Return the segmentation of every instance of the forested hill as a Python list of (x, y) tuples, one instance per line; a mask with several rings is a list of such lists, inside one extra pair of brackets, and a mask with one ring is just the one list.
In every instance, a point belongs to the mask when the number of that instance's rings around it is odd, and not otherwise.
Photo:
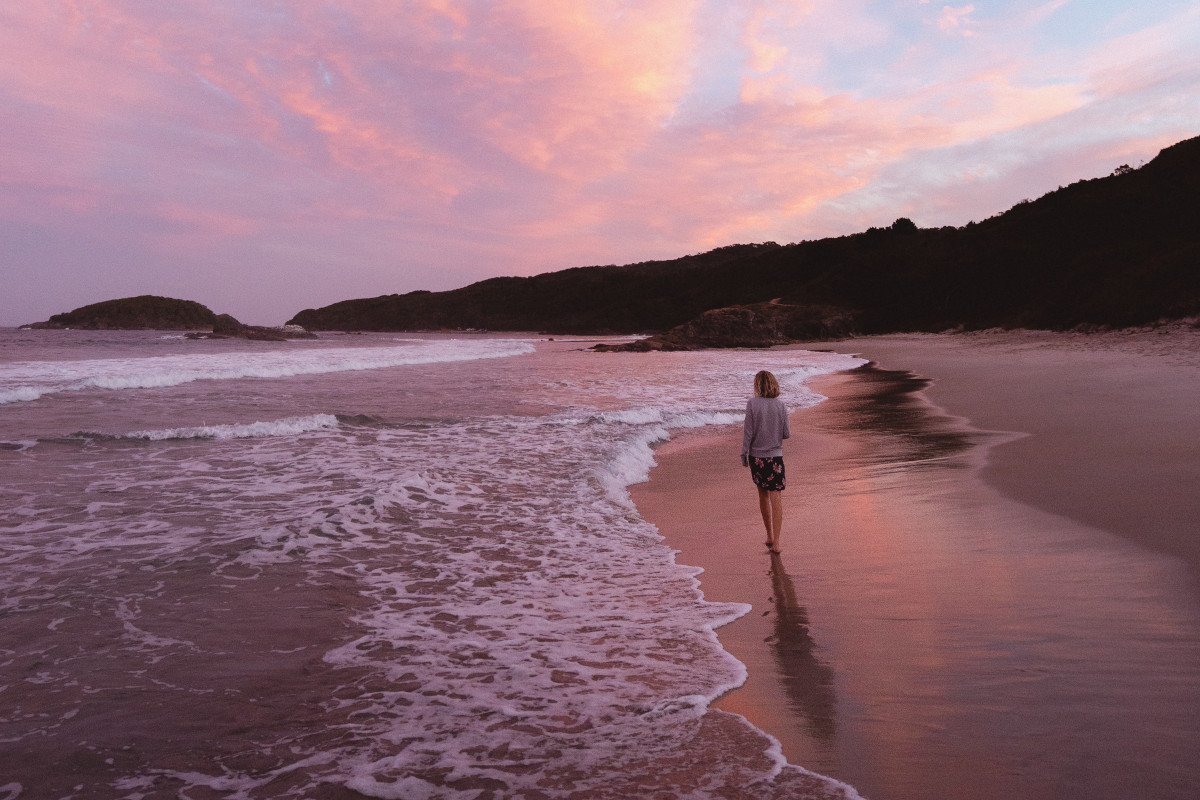
[(907, 219), (857, 234), (781, 246), (774, 243), (734, 245), (669, 261), (571, 269), (525, 278), (492, 278), (454, 291), (412, 293), (346, 301), (300, 313), (290, 321), (312, 330), (398, 330), (475, 328), (575, 333), (665, 331), (713, 309), (767, 303), (808, 310), (808, 317), (835, 317), (859, 333), (1004, 326), (1065, 329), (1079, 325), (1127, 326), (1200, 313), (1200, 136), (1169, 147), (1141, 168), (1120, 167), (1107, 177), (1077, 182), (986, 220), (961, 227), (919, 229)]

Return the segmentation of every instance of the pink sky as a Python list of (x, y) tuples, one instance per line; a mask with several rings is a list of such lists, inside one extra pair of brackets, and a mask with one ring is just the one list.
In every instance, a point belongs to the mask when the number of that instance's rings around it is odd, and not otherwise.
[(147, 2), (143, 0), (21, 0), (0, 8), (0, 325), (21, 324), (102, 299), (149, 293), (192, 299), (251, 323), (277, 324), (304, 308), (355, 297), (461, 286), (482, 278), (678, 256), (736, 242), (789, 242), (848, 233), (908, 216), (921, 226), (961, 225), (1076, 180), (1149, 159), (1163, 146), (1200, 134), (1200, 13), (1194, 2), (1082, 0), (941, 4), (916, 0), (639, 0), (389, 0)]

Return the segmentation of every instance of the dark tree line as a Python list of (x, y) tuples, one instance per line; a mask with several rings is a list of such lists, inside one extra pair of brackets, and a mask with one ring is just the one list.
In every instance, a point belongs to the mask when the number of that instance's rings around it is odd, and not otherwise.
[(400, 330), (474, 328), (579, 333), (664, 331), (713, 309), (782, 299), (785, 303), (843, 309), (861, 332), (1001, 327), (1068, 328), (1083, 325), (1127, 326), (1200, 313), (1200, 137), (1171, 146), (1138, 170), (1123, 165), (1107, 177), (1077, 182), (986, 220), (961, 227), (920, 229), (907, 218), (854, 235), (790, 244), (739, 244), (667, 261), (569, 269), (526, 278), (494, 278), (449, 292), (420, 292), (346, 301), (298, 313), (292, 322), (314, 330)]

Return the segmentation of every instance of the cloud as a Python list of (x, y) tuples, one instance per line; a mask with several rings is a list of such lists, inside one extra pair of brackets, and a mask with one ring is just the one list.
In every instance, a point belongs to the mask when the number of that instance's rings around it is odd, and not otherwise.
[(1074, 1), (1072, 0), (1052, 0), (1036, 7), (1026, 13), (1024, 22), (1028, 26), (1032, 27), (1040, 24), (1065, 6)]
[(975, 35), (975, 31), (967, 26), (974, 24), (967, 16), (975, 12), (975, 8), (972, 4), (960, 7), (943, 6), (942, 14), (937, 21), (939, 29), (948, 33), (969, 37)]
[[(1061, 14), (1100, 14), (1085, 4), (1022, 2), (977, 24), (975, 6), (943, 7), (937, 25), (922, 4), (764, 0), (413, 0), (333, 0), (319, 4), (136, 3), (123, 0), (4, 4), (0, 15), (0, 249), (20, 254), (23, 285), (2, 301), (0, 321), (20, 323), (38, 301), (40, 317), (100, 298), (88, 293), (150, 286), (214, 295), (236, 315), (275, 322), (300, 308), (352, 296), (458, 285), (483, 277), (679, 255), (734, 241), (807, 239), (891, 222), (900, 207), (917, 209), (920, 224), (940, 224), (1052, 188), (1071, 170), (1100, 171), (1116, 153), (1126, 162), (1200, 126), (1200, 76), (1191, 55), (1200, 44), (1200, 12), (1143, 9), (1141, 22), (1095, 23), (1066, 44), (1050, 41)], [(61, 287), (38, 300), (38, 269)]]

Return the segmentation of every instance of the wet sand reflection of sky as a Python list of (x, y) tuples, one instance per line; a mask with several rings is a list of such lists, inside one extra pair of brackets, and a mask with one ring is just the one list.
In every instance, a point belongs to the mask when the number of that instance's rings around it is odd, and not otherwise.
[(850, 372), (855, 378), (836, 405), (821, 409), (820, 426), (862, 440), (869, 440), (870, 446), (859, 448), (847, 461), (848, 465), (869, 467), (873, 473), (904, 472), (935, 469), (962, 469), (971, 465), (966, 455), (985, 435), (965, 431), (951, 418), (939, 413), (920, 394), (932, 382), (906, 371), (884, 370), (870, 363)]
[(814, 738), (823, 742), (831, 740), (836, 734), (834, 671), (816, 656), (817, 647), (810, 634), (808, 612), (799, 602), (793, 579), (787, 573), (780, 555), (772, 553), (770, 571), (773, 592), (774, 624), (770, 644), (775, 657), (780, 678), (791, 705), (804, 717)]
[(1172, 566), (1103, 533), (1001, 498), (969, 473), (985, 463), (989, 447), (1016, 435), (973, 429), (924, 400), (925, 379), (868, 365), (846, 374), (832, 400), (800, 414), (801, 425), (841, 443), (815, 462), (793, 459), (802, 470), (790, 475), (783, 560), (770, 571), (777, 614), (775, 639), (792, 636), (789, 648), (772, 640), (776, 678), (811, 742), (791, 745), (792, 752), (827, 756), (820, 769), (857, 787), (864, 796), (889, 800), (968, 800), (1159, 797), (1191, 798), (1180, 782), (1197, 774), (1188, 753), (1200, 734), (1195, 678), (1199, 640), (1195, 606), (1168, 591)]

